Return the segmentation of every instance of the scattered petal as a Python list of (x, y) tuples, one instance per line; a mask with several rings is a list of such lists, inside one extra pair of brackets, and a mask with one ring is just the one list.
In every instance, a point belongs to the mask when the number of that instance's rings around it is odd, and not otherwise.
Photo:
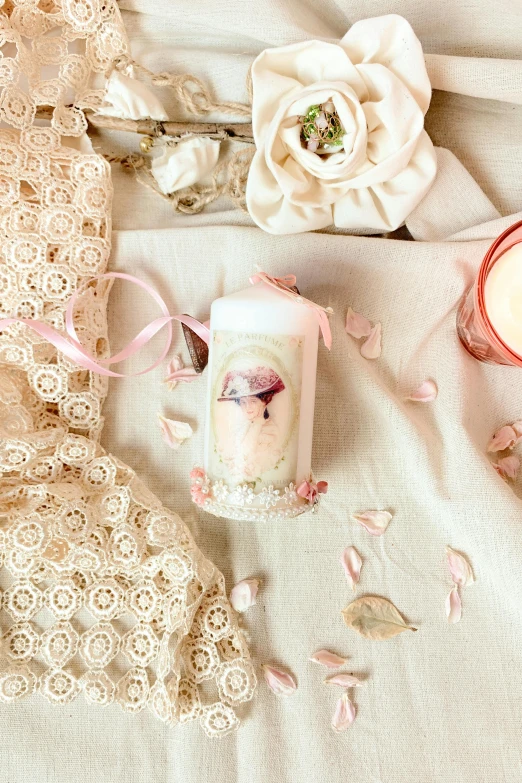
[(383, 510), (370, 510), (362, 513), (352, 515), (353, 518), (369, 532), (372, 536), (379, 536), (384, 534), (392, 518), (392, 514), (390, 512)]
[(340, 698), (337, 703), (331, 724), (334, 731), (338, 732), (342, 732), (354, 722), (356, 715), (356, 710), (347, 693), (344, 693)]
[(381, 342), (381, 324), (377, 323), (372, 329), (367, 339), (361, 347), (360, 352), (363, 357), (371, 360), (379, 358), (382, 349)]
[(460, 596), (457, 587), (454, 587), (447, 596), (445, 608), (446, 608), (446, 614), (449, 623), (453, 624), (460, 621), (462, 614), (462, 609)]
[(517, 440), (516, 443), (518, 443), (522, 438), (522, 420), (518, 420), (511, 425), (517, 436)]
[(232, 589), (230, 595), (230, 603), (237, 612), (244, 612), (256, 603), (256, 598), (260, 582), (258, 579), (247, 579), (239, 582)]
[(357, 339), (364, 337), (368, 337), (372, 331), (372, 327), (370, 321), (360, 314), (356, 313), (351, 307), (347, 310), (345, 329), (348, 334)]
[(412, 401), (426, 403), (434, 401), (437, 398), (438, 390), (436, 383), (432, 379), (427, 379), (414, 391), (405, 399)]
[(362, 562), (360, 555), (354, 547), (350, 546), (345, 549), (341, 557), (341, 561), (348, 582), (351, 586), (352, 590), (356, 590), (356, 585), (359, 581)]
[(135, 120), (148, 119), (163, 121), (167, 120), (168, 116), (162, 104), (150, 89), (140, 80), (133, 78), (133, 72), (131, 67), (131, 73), (126, 75), (114, 69), (107, 82), (104, 103), (96, 112), (103, 115)]
[(164, 440), (171, 449), (178, 449), (183, 442), (192, 436), (193, 432), (192, 427), (187, 423), (169, 419), (159, 414), (158, 415), (161, 430)]
[(329, 677), (323, 681), (327, 684), (334, 685), (346, 688), (361, 687), (364, 683), (357, 676), (349, 674), (344, 673), (340, 673)]
[(514, 446), (517, 440), (517, 433), (513, 427), (509, 425), (506, 425), (499, 429), (493, 436), (488, 444), (487, 449), (488, 452), (496, 452), (511, 448)]
[(309, 660), (331, 669), (335, 669), (344, 665), (347, 659), (341, 657), (327, 650), (321, 649), (312, 655)]
[(455, 551), (450, 547), (446, 545), (446, 552), (450, 573), (454, 584), (460, 587), (464, 587), (470, 585), (474, 582), (474, 575), (470, 564), (466, 557), (459, 552)]
[(376, 640), (386, 640), (407, 630), (416, 631), (417, 629), (407, 624), (393, 604), (386, 599), (376, 596), (365, 596), (352, 602), (341, 612), (346, 625), (356, 631), (365, 638)]
[(193, 367), (185, 367), (179, 354), (172, 359), (167, 368), (167, 374), (164, 380), (168, 385), (169, 390), (173, 390), (176, 386), (178, 382), (191, 382), (200, 376)]
[(296, 682), (290, 674), (286, 673), (267, 665), (262, 665), (264, 676), (267, 683), (271, 690), (278, 695), (291, 695), (297, 688)]
[(517, 456), (513, 455), (498, 460), (493, 466), (498, 473), (502, 478), (514, 480), (516, 479), (518, 471), (520, 467), (520, 460)]

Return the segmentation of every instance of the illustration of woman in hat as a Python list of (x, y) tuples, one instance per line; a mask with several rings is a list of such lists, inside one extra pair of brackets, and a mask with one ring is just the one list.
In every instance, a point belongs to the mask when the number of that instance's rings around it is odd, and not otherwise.
[(217, 402), (231, 402), (238, 406), (241, 412), (237, 422), (228, 433), (225, 444), (218, 448), (222, 458), (232, 476), (239, 479), (250, 480), (273, 468), (282, 456), (279, 428), (270, 415), (269, 407), (275, 395), (283, 391), (285, 386), (282, 380), (274, 370), (265, 366), (259, 366), (248, 370), (231, 370), (224, 376), (222, 392)]

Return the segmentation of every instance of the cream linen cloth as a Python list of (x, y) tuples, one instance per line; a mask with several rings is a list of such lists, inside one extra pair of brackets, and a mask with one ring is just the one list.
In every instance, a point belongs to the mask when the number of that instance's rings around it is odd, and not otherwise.
[[(244, 616), (255, 661), (286, 665), (296, 676), (300, 689), (290, 699), (276, 698), (261, 682), (257, 697), (247, 706), (239, 732), (214, 742), (194, 725), (168, 730), (146, 712), (131, 718), (113, 707), (93, 711), (80, 701), (58, 711), (36, 697), (3, 709), (0, 781), (7, 783), (324, 783), (517, 783), (521, 780), (522, 678), (522, 509), (520, 499), (492, 470), (484, 451), (494, 428), (522, 416), (520, 373), (517, 369), (482, 366), (460, 348), (455, 331), (455, 305), (474, 275), (491, 238), (522, 215), (520, 133), (522, 96), (521, 7), (513, 2), (410, 0), (395, 3), (322, 0), (220, 1), (127, 0), (123, 5), (134, 57), (153, 70), (188, 70), (211, 80), (220, 97), (245, 100), (244, 79), (249, 64), (261, 49), (314, 37), (334, 42), (358, 19), (392, 11), (407, 16), (427, 52), (445, 56), (428, 63), (442, 83), (464, 94), (435, 92), (426, 127), (438, 149), (439, 169), (435, 186), (407, 224), (419, 243), (323, 233), (274, 238), (253, 227), (248, 217), (221, 204), (197, 217), (175, 217), (157, 196), (142, 189), (124, 172), (115, 171), (115, 231), (112, 268), (138, 275), (162, 292), (172, 311), (206, 316), (212, 299), (245, 286), (255, 263), (275, 273), (295, 272), (304, 295), (333, 308), (333, 351), (320, 350), (314, 453), (315, 474), (331, 484), (319, 514), (271, 526), (220, 520), (200, 512), (190, 504), (188, 469), (202, 454), (205, 384), (203, 380), (168, 393), (158, 373), (110, 384), (103, 444), (135, 469), (162, 501), (186, 518), (202, 550), (223, 570), (230, 586), (241, 577), (257, 576), (264, 580), (257, 605)], [(420, 631), (381, 643), (367, 642), (343, 626), (339, 612), (351, 597), (338, 559), (344, 547), (354, 544), (365, 561), (359, 592), (387, 596)], [(358, 718), (348, 732), (336, 736), (329, 726), (338, 692), (321, 684), (326, 672), (306, 660), (320, 646), (350, 657), (347, 669), (367, 676), (366, 686), (355, 693)], [(478, 582), (464, 591), (462, 623), (448, 626), (443, 604), (450, 585), (444, 553), (446, 543), (469, 554)], [(116, 285), (110, 306), (114, 349), (156, 313), (134, 288)], [(365, 361), (342, 327), (348, 305), (383, 324), (383, 356), (376, 362)], [(156, 411), (190, 422), (196, 433), (177, 453), (163, 445), (156, 420)], [(388, 507), (395, 515), (385, 536), (375, 540), (349, 520), (351, 511)], [(427, 407), (403, 402), (404, 395), (427, 376), (439, 383), (439, 399)], [(106, 134), (93, 140), (105, 149), (137, 149), (136, 139)], [(170, 117), (178, 114), (167, 90), (158, 91)], [(179, 331), (174, 347), (187, 357)]]

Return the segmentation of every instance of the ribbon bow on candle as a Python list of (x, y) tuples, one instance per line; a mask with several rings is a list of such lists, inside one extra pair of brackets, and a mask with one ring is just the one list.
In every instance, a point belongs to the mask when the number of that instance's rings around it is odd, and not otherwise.
[(312, 504), (316, 503), (318, 494), (326, 494), (328, 489), (328, 483), (324, 481), (320, 481), (315, 483), (304, 480), (297, 489), (297, 494), (306, 499)]
[(251, 284), (262, 282), (278, 290), (291, 298), (297, 303), (302, 304), (311, 309), (315, 312), (323, 338), (326, 347), (330, 350), (332, 343), (332, 338), (328, 319), (328, 315), (334, 313), (331, 307), (323, 307), (297, 293), (292, 287), (296, 285), (296, 277), (293, 275), (286, 275), (280, 278), (272, 276), (265, 272), (261, 271), (257, 271), (250, 279)]

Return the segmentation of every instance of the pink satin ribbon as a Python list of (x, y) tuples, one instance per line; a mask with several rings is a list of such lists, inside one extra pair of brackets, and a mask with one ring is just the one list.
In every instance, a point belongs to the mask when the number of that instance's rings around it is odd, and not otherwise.
[[(13, 317), (0, 320), (0, 330), (16, 323), (23, 323), (44, 338), (70, 359), (83, 368), (108, 377), (131, 377), (145, 374), (156, 368), (164, 359), (168, 353), (172, 339), (172, 321), (179, 321), (193, 330), (204, 342), (209, 343), (209, 328), (190, 316), (184, 314), (171, 316), (163, 299), (152, 287), (135, 277), (124, 273), (111, 272), (94, 277), (74, 293), (68, 303), (65, 318), (67, 336), (62, 335), (46, 324), (37, 320)], [(124, 348), (112, 357), (98, 361), (85, 350), (78, 339), (74, 324), (74, 306), (79, 296), (91, 282), (105, 279), (123, 279), (138, 285), (153, 297), (160, 307), (163, 315), (150, 323)], [(112, 371), (105, 366), (121, 361), (135, 354), (165, 326), (167, 327), (167, 336), (164, 347), (159, 357), (151, 365), (137, 373), (125, 374)]]
[(324, 481), (320, 481), (316, 484), (308, 481), (303, 481), (297, 489), (297, 494), (306, 499), (313, 505), (316, 501), (318, 494), (326, 494), (328, 489), (328, 483)]
[(278, 290), (291, 298), (297, 303), (302, 304), (314, 311), (318, 321), (325, 345), (330, 351), (332, 343), (332, 337), (328, 319), (328, 315), (333, 313), (332, 308), (325, 308), (312, 301), (305, 298), (293, 291), (291, 287), (296, 285), (296, 277), (293, 275), (286, 275), (280, 278), (271, 276), (263, 271), (259, 271), (250, 278), (251, 285), (261, 281)]

